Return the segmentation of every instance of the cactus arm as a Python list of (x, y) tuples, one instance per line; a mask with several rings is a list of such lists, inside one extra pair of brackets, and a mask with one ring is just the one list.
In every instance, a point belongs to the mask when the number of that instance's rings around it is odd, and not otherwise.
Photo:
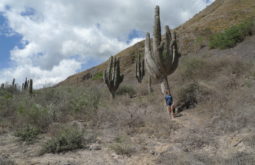
[(160, 11), (159, 6), (156, 6), (155, 11), (155, 15), (154, 30), (154, 35), (153, 33), (154, 37), (153, 44), (153, 48), (155, 51), (160, 44), (161, 42), (161, 30), (160, 15)]
[(153, 55), (152, 55), (153, 53), (151, 49), (151, 44), (150, 35), (151, 34), (147, 33), (145, 43), (145, 65), (147, 69), (147, 70), (152, 77), (157, 78), (160, 73), (156, 64), (154, 61), (155, 61)]
[(155, 11), (155, 19), (154, 26), (153, 37), (154, 35), (153, 44), (153, 52), (152, 56), (154, 57), (154, 61), (157, 66), (158, 70), (162, 73), (162, 66), (160, 65), (162, 61), (162, 56), (161, 58), (163, 43), (161, 41), (161, 30), (160, 15), (160, 11), (159, 6), (156, 6)]

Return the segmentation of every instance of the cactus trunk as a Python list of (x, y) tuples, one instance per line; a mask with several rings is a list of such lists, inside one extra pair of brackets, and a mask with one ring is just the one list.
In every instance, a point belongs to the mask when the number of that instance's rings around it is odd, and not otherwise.
[(153, 89), (152, 88), (151, 78), (152, 77), (148, 76), (148, 93), (152, 93)]
[(144, 59), (140, 59), (142, 58), (140, 53), (138, 56), (138, 59), (136, 61), (136, 77), (139, 83), (141, 83), (143, 78), (145, 74), (144, 63)]
[(33, 80), (31, 78), (29, 81), (29, 94), (32, 95), (33, 93)]

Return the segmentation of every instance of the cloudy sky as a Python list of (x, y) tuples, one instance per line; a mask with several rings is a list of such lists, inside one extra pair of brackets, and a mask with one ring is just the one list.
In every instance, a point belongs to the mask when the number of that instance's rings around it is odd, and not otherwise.
[(162, 24), (168, 24), (173, 28), (183, 23), (187, 20), (210, 4), (214, 0), (128, 0), (124, 1), (116, 0), (17, 0), (0, 0), (0, 83), (11, 82), (14, 77), (20, 84), (26, 77), (34, 79), (35, 87), (39, 88), (47, 85), (56, 83), (61, 81), (73, 74), (99, 64), (104, 61), (110, 56), (114, 54), (144, 38), (144, 33), (152, 31), (153, 15), (154, 8), (156, 4), (161, 5), (161, 14)]

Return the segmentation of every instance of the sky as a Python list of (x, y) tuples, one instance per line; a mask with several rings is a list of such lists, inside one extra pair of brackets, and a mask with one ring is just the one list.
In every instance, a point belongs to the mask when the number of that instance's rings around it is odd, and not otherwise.
[(103, 62), (111, 56), (143, 39), (146, 32), (152, 32), (154, 11), (155, 5), (159, 5), (161, 12), (161, 21), (162, 25), (169, 25), (171, 29), (176, 27), (183, 23), (210, 4), (213, 0), (132, 0), (125, 1), (113, 0), (53, 0), (0, 0), (0, 83), (4, 83), (11, 82), (14, 77), (17, 83), (21, 84), (26, 78), (33, 79), (35, 88), (39, 88), (55, 84), (65, 79), (69, 76), (76, 73), (87, 69)]

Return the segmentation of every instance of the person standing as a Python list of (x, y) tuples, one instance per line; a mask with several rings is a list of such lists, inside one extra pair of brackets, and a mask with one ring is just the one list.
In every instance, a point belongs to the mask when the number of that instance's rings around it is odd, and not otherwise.
[(173, 98), (170, 92), (170, 90), (166, 90), (165, 93), (165, 99), (167, 107), (167, 109), (169, 113), (170, 117), (175, 118), (174, 109), (174, 105)]

